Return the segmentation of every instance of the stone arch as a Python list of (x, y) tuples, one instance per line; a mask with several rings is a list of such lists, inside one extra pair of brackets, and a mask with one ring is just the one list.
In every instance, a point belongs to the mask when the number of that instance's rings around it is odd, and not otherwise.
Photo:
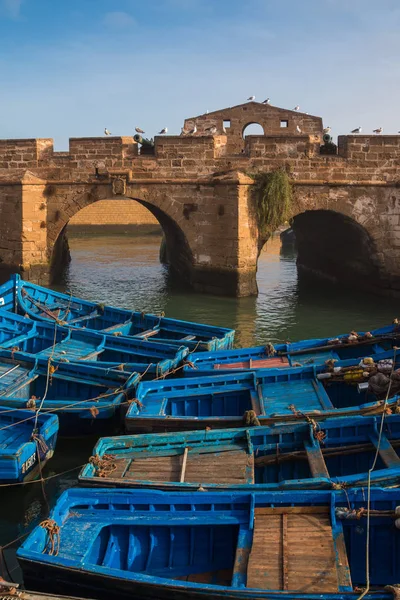
[(248, 135), (263, 136), (265, 135), (265, 130), (263, 126), (258, 122), (255, 121), (251, 121), (249, 122), (243, 126), (241, 135), (244, 140)]
[[(182, 227), (185, 220), (183, 216), (180, 222), (165, 210), (174, 206), (174, 200), (154, 189), (152, 193), (144, 189), (136, 190), (128, 186), (124, 195), (113, 196), (115, 198), (137, 202), (150, 211), (157, 220), (163, 231), (165, 239), (165, 250), (164, 254), (172, 272), (177, 273), (190, 281), (191, 267), (193, 260), (193, 252), (187, 234)], [(65, 264), (66, 258), (69, 254), (66, 233), (66, 229), (70, 219), (82, 209), (100, 200), (113, 200), (109, 185), (92, 188), (76, 190), (70, 192), (65, 196), (59, 192), (48, 198), (47, 245), (48, 260), (53, 269)]]
[(368, 229), (353, 217), (330, 209), (315, 208), (306, 210), (298, 213), (292, 218), (291, 223), (296, 239), (297, 250), (298, 254), (297, 263), (300, 268), (332, 281), (346, 284), (363, 289), (371, 289), (378, 290), (385, 277), (385, 273), (381, 255), (377, 241)]

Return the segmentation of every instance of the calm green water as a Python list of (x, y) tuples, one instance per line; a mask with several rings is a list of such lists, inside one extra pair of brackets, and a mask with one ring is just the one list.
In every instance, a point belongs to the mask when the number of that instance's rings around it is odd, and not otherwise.
[[(258, 275), (259, 297), (235, 299), (206, 296), (187, 292), (174, 286), (170, 280), (167, 268), (161, 265), (158, 259), (161, 235), (104, 235), (100, 236), (69, 234), (72, 261), (63, 276), (63, 282), (56, 287), (61, 290), (68, 289), (74, 295), (104, 303), (150, 312), (165, 312), (167, 316), (235, 328), (237, 345), (251, 345), (310, 337), (331, 336), (354, 329), (363, 330), (377, 327), (389, 322), (400, 313), (397, 301), (375, 297), (327, 284), (305, 281), (298, 277), (294, 251), (281, 251), (279, 238), (271, 240), (260, 256)], [(47, 507), (39, 483), (22, 487), (0, 489), (0, 545), (5, 544), (27, 531), (46, 516)], [(60, 440), (55, 457), (46, 468), (46, 476), (63, 472), (84, 463), (90, 455), (95, 439)], [(50, 505), (63, 490), (76, 483), (77, 470), (48, 482), (45, 488), (47, 501)], [(13, 566), (13, 549), (6, 551), (7, 561)]]

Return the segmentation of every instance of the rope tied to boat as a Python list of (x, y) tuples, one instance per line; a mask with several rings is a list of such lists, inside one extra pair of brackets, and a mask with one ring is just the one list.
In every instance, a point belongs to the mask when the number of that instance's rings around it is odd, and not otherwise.
[(260, 422), (254, 410), (249, 410), (244, 412), (243, 419), (245, 426), (260, 426)]
[(182, 365), (187, 366), (193, 369), (198, 369), (198, 367), (191, 361), (187, 360), (182, 363), (184, 364)]
[(33, 395), (27, 402), (25, 407), (31, 410), (36, 410), (36, 403), (37, 397)]
[(114, 455), (104, 454), (102, 458), (98, 455), (91, 456), (89, 459), (89, 463), (93, 465), (95, 470), (95, 473), (98, 477), (103, 478), (107, 477), (117, 469), (117, 465), (114, 461)]
[(320, 424), (313, 419), (296, 408), (294, 404), (290, 404), (288, 407), (294, 414), (297, 418), (298, 417), (304, 418), (307, 423), (312, 426), (313, 436), (319, 443), (323, 443), (326, 437), (326, 432), (321, 429)]
[(267, 357), (271, 357), (275, 355), (276, 351), (274, 346), (272, 343), (268, 342), (265, 347), (265, 353)]
[(0, 600), (14, 600), (17, 598), (23, 599), (27, 597), (26, 596), (23, 592), (18, 590), (17, 587), (13, 587), (15, 586), (4, 588), (2, 585), (2, 580), (0, 577)]
[(392, 595), (394, 600), (400, 600), (400, 584), (394, 584), (392, 585), (388, 585), (384, 587), (384, 590), (390, 592)]
[(136, 398), (131, 398), (133, 399), (128, 399), (127, 402), (129, 404), (136, 404), (138, 406), (139, 410), (143, 408), (144, 406), (144, 405), (140, 400)]
[(34, 432), (31, 437), (32, 441), (36, 442), (38, 455), (40, 456), (39, 452), (41, 451), (43, 457), (46, 455), (49, 449), (47, 444), (43, 437), (39, 434), (35, 432)]
[(357, 509), (353, 509), (344, 507), (337, 507), (335, 510), (335, 514), (336, 518), (343, 520), (351, 519), (354, 520), (358, 520), (367, 515), (367, 510), (364, 506)]
[(60, 540), (60, 528), (54, 519), (46, 519), (40, 523), (40, 527), (46, 530), (48, 534), (48, 540), (46, 544), (42, 553), (46, 553), (52, 556), (57, 556), (59, 552)]

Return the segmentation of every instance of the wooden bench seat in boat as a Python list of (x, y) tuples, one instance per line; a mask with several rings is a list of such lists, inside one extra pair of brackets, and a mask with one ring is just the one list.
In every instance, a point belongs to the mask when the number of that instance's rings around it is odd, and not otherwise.
[(255, 509), (253, 541), (248, 561), (247, 576), (247, 587), (251, 588), (314, 593), (333, 593), (352, 585), (344, 540), (340, 522), (336, 524), (336, 528), (341, 530), (333, 533), (329, 507), (298, 506), (298, 507), (266, 508)]
[(182, 454), (172, 454), (165, 456), (156, 455), (131, 459), (118, 459), (114, 461), (117, 468), (109, 475), (113, 479), (125, 479), (162, 481), (171, 482), (178, 481), (190, 483), (200, 483), (212, 480), (216, 484), (228, 483), (239, 484), (254, 483), (254, 455), (248, 453), (246, 449), (238, 449), (222, 452), (192, 452), (187, 447)]

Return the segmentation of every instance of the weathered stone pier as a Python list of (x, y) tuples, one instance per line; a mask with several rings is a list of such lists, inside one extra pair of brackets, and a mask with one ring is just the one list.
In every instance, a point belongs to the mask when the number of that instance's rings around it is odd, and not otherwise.
[[(196, 135), (160, 136), (155, 138), (154, 154), (140, 153), (140, 147), (131, 137), (71, 138), (68, 152), (54, 152), (52, 139), (0, 140), (0, 268), (23, 271), (25, 278), (48, 272), (52, 260), (62, 252), (65, 229), (70, 219), (83, 208), (102, 199), (128, 198), (140, 203), (151, 211), (163, 227), (170, 266), (194, 289), (204, 292), (240, 296), (255, 294), (257, 261), (262, 242), (255, 214), (250, 173), (285, 168), (290, 175), (294, 192), (293, 225), (297, 238), (300, 264), (336, 280), (345, 280), (381, 293), (400, 294), (400, 136), (373, 135), (339, 136), (337, 154), (321, 154), (322, 118), (252, 102), (185, 120), (185, 131), (197, 126)], [(265, 135), (243, 137), (244, 128), (253, 123), (261, 124)], [(211, 136), (206, 130), (214, 125), (218, 132)]]

